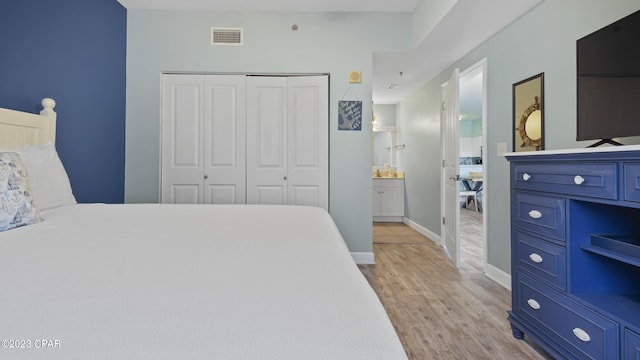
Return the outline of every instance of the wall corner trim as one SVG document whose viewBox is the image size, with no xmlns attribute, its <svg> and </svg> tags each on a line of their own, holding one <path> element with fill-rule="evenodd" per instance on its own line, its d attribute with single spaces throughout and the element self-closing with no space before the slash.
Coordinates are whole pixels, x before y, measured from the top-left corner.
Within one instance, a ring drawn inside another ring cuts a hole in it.
<svg viewBox="0 0 640 360">
<path fill-rule="evenodd" d="M 402 221 L 411 228 L 415 230 L 426 237 L 431 240 L 435 243 L 439 245 L 442 245 L 441 238 L 440 236 L 431 231 L 408 218 L 404 217 Z"/>
<path fill-rule="evenodd" d="M 375 264 L 375 258 L 373 252 L 351 252 L 351 256 L 352 256 L 356 264 L 367 265 L 371 264 Z"/>
<path fill-rule="evenodd" d="M 508 290 L 511 290 L 511 275 L 503 271 L 492 265 L 487 263 L 485 270 L 486 270 L 485 275 L 489 278 L 494 281 Z"/>
</svg>

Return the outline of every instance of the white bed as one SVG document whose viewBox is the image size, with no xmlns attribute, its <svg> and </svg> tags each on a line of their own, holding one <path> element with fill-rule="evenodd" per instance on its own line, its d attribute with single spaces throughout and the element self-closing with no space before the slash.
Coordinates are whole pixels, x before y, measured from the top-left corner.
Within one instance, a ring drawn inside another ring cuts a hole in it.
<svg viewBox="0 0 640 360">
<path fill-rule="evenodd" d="M 0 358 L 23 359 L 407 359 L 406 354 L 379 300 L 353 261 L 337 228 L 329 215 L 320 208 L 289 206 L 241 205 L 74 204 L 40 212 L 41 222 L 0 232 Z M 42 119 L 50 124 L 33 131 L 44 132 L 36 136 L 0 136 L 0 149 L 40 144 L 52 139 L 51 113 L 55 117 L 52 106 Z M 6 124 L 7 111 L 0 108 L 0 123 Z M 0 125 L 3 134 L 11 133 L 13 126 Z"/>
</svg>

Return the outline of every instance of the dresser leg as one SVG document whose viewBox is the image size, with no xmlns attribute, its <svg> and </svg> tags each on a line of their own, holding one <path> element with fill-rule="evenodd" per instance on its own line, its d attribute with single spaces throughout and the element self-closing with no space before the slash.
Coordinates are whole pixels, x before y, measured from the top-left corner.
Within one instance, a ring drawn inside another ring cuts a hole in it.
<svg viewBox="0 0 640 360">
<path fill-rule="evenodd" d="M 512 331 L 514 338 L 519 339 L 523 339 L 524 337 L 524 333 L 519 329 L 512 324 L 511 325 Z"/>
</svg>

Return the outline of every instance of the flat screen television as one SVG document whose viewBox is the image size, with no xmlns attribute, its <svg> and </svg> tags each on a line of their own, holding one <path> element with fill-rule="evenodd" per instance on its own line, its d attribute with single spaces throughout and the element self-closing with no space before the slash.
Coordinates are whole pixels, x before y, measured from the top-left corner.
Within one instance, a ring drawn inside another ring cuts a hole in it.
<svg viewBox="0 0 640 360">
<path fill-rule="evenodd" d="M 640 10 L 582 38 L 577 41 L 577 140 L 601 140 L 590 146 L 596 146 L 606 143 L 621 145 L 612 139 L 621 137 L 640 136 Z"/>
</svg>

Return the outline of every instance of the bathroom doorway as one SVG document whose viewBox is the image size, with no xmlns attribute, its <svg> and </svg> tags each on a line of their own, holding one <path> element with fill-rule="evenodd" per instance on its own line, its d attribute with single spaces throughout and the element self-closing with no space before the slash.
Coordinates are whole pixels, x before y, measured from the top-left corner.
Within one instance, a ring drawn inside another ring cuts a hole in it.
<svg viewBox="0 0 640 360">
<path fill-rule="evenodd" d="M 459 221 L 460 267 L 466 267 L 478 272 L 485 272 L 486 260 L 486 216 L 488 207 L 486 193 L 487 182 L 486 169 L 486 115 L 486 58 L 460 73 L 459 82 L 459 129 L 460 187 L 461 195 L 459 201 L 460 216 Z"/>
</svg>

